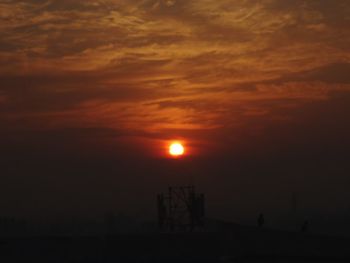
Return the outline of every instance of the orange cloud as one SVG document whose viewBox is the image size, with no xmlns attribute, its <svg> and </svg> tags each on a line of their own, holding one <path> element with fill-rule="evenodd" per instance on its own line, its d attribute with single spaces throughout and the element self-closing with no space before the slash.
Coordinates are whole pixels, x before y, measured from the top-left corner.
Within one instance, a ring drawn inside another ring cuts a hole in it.
<svg viewBox="0 0 350 263">
<path fill-rule="evenodd" d="M 347 19 L 350 11 L 347 1 L 245 1 L 211 0 L 191 1 L 177 0 L 171 1 L 147 0 L 117 1 L 113 0 L 97 1 L 6 1 L 0 4 L 0 64 L 0 99 L 0 121 L 16 123 L 20 117 L 28 119 L 20 126 L 36 126 L 40 129 L 76 126 L 89 127 L 117 128 L 131 134 L 169 136 L 182 133 L 194 137 L 193 131 L 207 135 L 207 131 L 225 130 L 227 134 L 245 126 L 263 126 L 262 119 L 288 120 L 294 118 L 292 112 L 280 117 L 275 107 L 284 107 L 297 109 L 313 101 L 328 100 L 334 92 L 349 91 L 350 35 Z"/>
</svg>

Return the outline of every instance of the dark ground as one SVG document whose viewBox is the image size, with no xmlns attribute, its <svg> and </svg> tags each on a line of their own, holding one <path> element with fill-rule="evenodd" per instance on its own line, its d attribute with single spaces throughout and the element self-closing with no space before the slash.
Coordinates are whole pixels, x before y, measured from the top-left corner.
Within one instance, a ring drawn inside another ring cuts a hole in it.
<svg viewBox="0 0 350 263">
<path fill-rule="evenodd" d="M 118 234 L 114 235 L 88 236 L 54 236 L 1 238 L 0 243 L 0 262 L 115 262 L 350 262 L 350 240 L 345 238 L 328 237 L 304 233 L 286 232 L 267 229 L 259 229 L 255 227 L 247 227 L 229 223 L 222 223 L 215 232 L 171 233 Z"/>
</svg>

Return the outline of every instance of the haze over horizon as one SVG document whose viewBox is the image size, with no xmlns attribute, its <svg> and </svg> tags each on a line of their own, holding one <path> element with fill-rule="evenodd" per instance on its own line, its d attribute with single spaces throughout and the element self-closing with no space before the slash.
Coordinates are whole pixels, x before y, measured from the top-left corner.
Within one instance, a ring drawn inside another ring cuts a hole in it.
<svg viewBox="0 0 350 263">
<path fill-rule="evenodd" d="M 212 217 L 246 220 L 265 210 L 273 218 L 289 212 L 292 193 L 298 193 L 300 213 L 342 217 L 349 214 L 350 204 L 349 177 L 350 119 L 350 3 L 346 0 L 99 0 L 0 0 L 0 215 L 39 217 L 87 216 L 113 210 L 129 213 L 141 218 L 153 218 L 155 194 L 171 184 L 194 182 L 201 192 L 207 193 L 208 211 Z M 180 160 L 169 159 L 165 151 L 170 140 L 183 140 L 189 153 Z"/>
</svg>

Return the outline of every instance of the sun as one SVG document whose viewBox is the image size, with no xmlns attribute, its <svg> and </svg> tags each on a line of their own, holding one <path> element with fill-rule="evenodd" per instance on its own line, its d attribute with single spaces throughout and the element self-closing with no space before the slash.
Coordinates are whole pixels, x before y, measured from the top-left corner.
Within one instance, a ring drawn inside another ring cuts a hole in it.
<svg viewBox="0 0 350 263">
<path fill-rule="evenodd" d="M 185 151 L 184 147 L 181 143 L 177 142 L 174 142 L 170 144 L 169 149 L 169 154 L 174 157 L 178 157 L 183 155 Z"/>
</svg>

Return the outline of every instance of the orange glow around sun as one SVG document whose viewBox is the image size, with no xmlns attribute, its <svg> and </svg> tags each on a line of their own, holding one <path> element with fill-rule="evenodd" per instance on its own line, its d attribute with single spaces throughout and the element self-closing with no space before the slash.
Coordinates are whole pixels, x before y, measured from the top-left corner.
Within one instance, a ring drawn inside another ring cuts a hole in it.
<svg viewBox="0 0 350 263">
<path fill-rule="evenodd" d="M 181 143 L 177 142 L 174 142 L 170 144 L 169 149 L 169 154 L 174 157 L 179 157 L 183 155 L 185 151 L 184 147 Z"/>
</svg>

